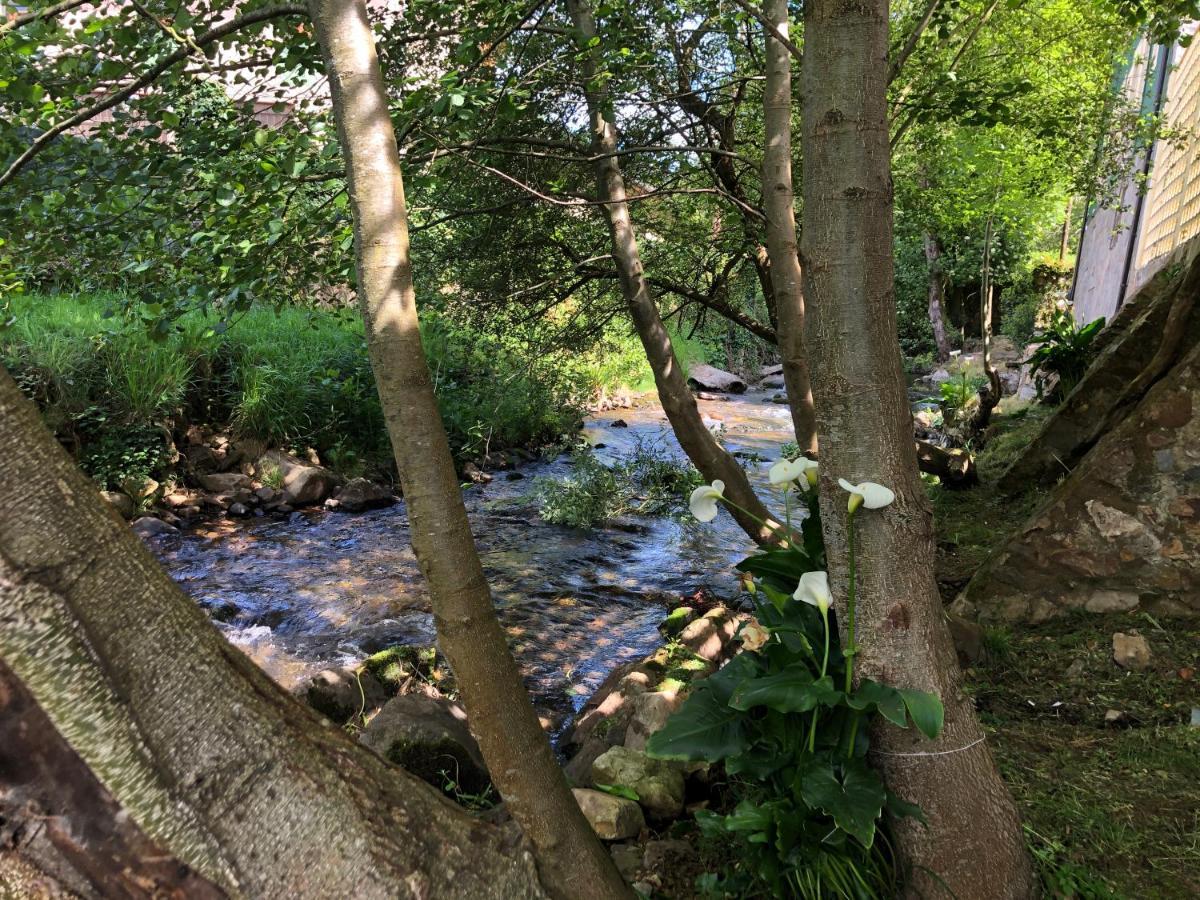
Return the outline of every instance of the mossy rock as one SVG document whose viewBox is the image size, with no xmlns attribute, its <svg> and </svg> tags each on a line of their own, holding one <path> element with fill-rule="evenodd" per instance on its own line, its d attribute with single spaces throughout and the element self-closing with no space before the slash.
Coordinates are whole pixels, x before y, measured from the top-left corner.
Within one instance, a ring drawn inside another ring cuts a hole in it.
<svg viewBox="0 0 1200 900">
<path fill-rule="evenodd" d="M 439 655 L 436 646 L 396 645 L 372 655 L 363 663 L 363 668 L 377 678 L 391 695 L 398 693 L 408 679 L 415 677 L 435 685 L 442 694 L 449 695 L 454 693 L 453 678 L 448 666 Z"/>
</svg>

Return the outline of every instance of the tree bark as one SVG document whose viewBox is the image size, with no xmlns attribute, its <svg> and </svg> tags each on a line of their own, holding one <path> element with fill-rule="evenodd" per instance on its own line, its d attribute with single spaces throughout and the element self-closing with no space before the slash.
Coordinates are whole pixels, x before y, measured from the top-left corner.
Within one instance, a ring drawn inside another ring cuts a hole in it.
<svg viewBox="0 0 1200 900">
<path fill-rule="evenodd" d="M 939 362 L 949 361 L 951 348 L 947 333 L 944 308 L 944 282 L 940 259 L 942 254 L 942 248 L 937 236 L 927 231 L 924 235 L 924 250 L 928 268 L 928 315 L 932 327 L 936 348 L 936 357 Z"/>
<path fill-rule="evenodd" d="M 600 79 L 602 63 L 593 13 L 587 0 L 567 0 L 567 9 L 581 41 L 581 66 L 588 109 L 599 195 L 609 227 L 614 257 L 624 298 L 653 372 L 660 401 L 679 443 L 692 462 L 708 481 L 721 480 L 726 484 L 725 495 L 742 510 L 729 510 L 741 527 L 757 542 L 771 541 L 773 532 L 759 523 L 769 520 L 769 513 L 757 497 L 738 461 L 723 449 L 703 423 L 695 398 L 691 394 L 654 300 L 648 288 L 627 203 L 624 180 L 616 153 L 618 144 L 616 128 L 606 111 L 609 99 Z"/>
<path fill-rule="evenodd" d="M 789 24 L 787 0 L 763 0 L 765 54 L 764 121 L 765 143 L 762 170 L 763 205 L 766 218 L 766 240 L 778 319 L 778 343 L 797 442 L 802 452 L 812 457 L 817 453 L 816 424 L 807 354 L 804 345 L 805 301 L 798 253 L 792 175 L 791 124 L 792 103 L 791 70 L 792 57 L 787 48 L 769 32 L 787 38 Z"/>
<path fill-rule="evenodd" d="M 404 191 L 396 141 L 365 0 L 312 0 L 310 8 L 326 63 L 353 213 L 359 298 L 372 366 L 408 509 L 414 551 L 429 586 L 440 645 L 453 668 L 474 733 L 497 788 L 533 846 L 544 885 L 561 899 L 629 897 L 629 890 L 577 805 L 532 707 L 496 615 L 469 524 L 421 342 L 412 275 Z"/>
<path fill-rule="evenodd" d="M 20 859 L 56 888 L 84 897 L 138 900 L 165 897 L 185 897 L 197 900 L 219 900 L 227 895 L 146 837 L 65 741 L 12 671 L 0 660 L 0 858 Z M 0 887 L 17 878 L 6 875 L 0 865 Z M 36 896 L 40 891 L 18 889 L 16 896 Z"/>
<path fill-rule="evenodd" d="M 230 896 L 260 898 L 522 897 L 541 894 L 531 857 L 511 846 L 495 828 L 473 819 L 414 777 L 385 763 L 290 697 L 217 632 L 197 605 L 178 588 L 47 431 L 35 407 L 0 368 L 0 608 L 0 656 L 25 686 L 57 730 L 146 836 Z M 120 849 L 110 842 L 101 853 Z"/>
<path fill-rule="evenodd" d="M 846 495 L 836 479 L 879 481 L 896 491 L 895 503 L 879 511 L 861 510 L 857 517 L 860 652 L 855 674 L 898 686 L 934 691 L 946 705 L 945 729 L 935 742 L 885 724 L 873 736 L 873 756 L 894 791 L 923 807 L 930 824 L 928 830 L 909 821 L 896 824 L 899 848 L 911 875 L 908 893 L 925 897 L 948 896 L 994 900 L 1033 896 L 1034 880 L 1012 800 L 999 777 L 960 677 L 934 577 L 932 516 L 918 477 L 911 421 L 897 341 L 893 271 L 892 193 L 886 111 L 888 20 L 887 0 L 806 0 L 803 79 L 803 197 L 802 256 L 807 297 L 814 303 L 807 322 L 821 452 L 821 505 L 830 575 L 844 603 L 847 578 Z"/>
</svg>

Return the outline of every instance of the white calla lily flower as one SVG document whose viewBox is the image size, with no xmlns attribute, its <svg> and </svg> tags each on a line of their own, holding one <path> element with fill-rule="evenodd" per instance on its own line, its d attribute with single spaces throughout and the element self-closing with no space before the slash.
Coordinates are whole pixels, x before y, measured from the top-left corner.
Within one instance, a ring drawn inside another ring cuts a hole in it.
<svg viewBox="0 0 1200 900">
<path fill-rule="evenodd" d="M 865 481 L 857 485 L 852 484 L 843 478 L 839 478 L 838 484 L 851 495 L 849 502 L 849 508 L 852 513 L 860 506 L 864 506 L 869 509 L 877 509 L 887 506 L 895 500 L 895 495 L 893 491 L 886 487 L 877 483 Z"/>
<path fill-rule="evenodd" d="M 817 607 L 824 616 L 833 603 L 827 572 L 821 571 L 815 571 L 802 574 L 799 584 L 793 595 L 794 599 Z"/>
<path fill-rule="evenodd" d="M 772 465 L 768 473 L 769 482 L 773 486 L 787 486 L 803 475 L 804 467 L 799 460 L 793 461 L 782 459 Z"/>
<path fill-rule="evenodd" d="M 725 486 L 724 482 L 720 480 L 714 480 L 711 485 L 703 485 L 695 489 L 690 496 L 689 503 L 690 510 L 697 520 L 704 522 L 710 522 L 716 517 L 718 510 L 718 501 L 722 499 Z"/>
</svg>

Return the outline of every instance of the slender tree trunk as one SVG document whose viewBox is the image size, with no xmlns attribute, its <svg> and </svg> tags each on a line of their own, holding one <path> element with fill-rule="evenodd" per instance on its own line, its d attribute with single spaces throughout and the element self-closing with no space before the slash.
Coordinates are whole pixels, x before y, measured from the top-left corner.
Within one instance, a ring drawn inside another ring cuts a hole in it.
<svg viewBox="0 0 1200 900">
<path fill-rule="evenodd" d="M 405 199 L 396 141 L 365 0 L 312 0 L 310 8 L 326 63 L 353 213 L 359 298 L 373 370 L 408 509 L 414 551 L 429 586 L 440 645 L 453 669 L 475 734 L 495 784 L 533 846 L 544 885 L 560 899 L 629 897 L 628 889 L 576 803 L 532 707 L 496 616 L 469 524 L 421 342 L 410 259 Z"/>
<path fill-rule="evenodd" d="M 599 193 L 611 235 L 613 255 L 619 275 L 622 292 L 651 367 L 661 403 L 681 447 L 707 480 L 723 480 L 727 498 L 753 515 L 734 510 L 730 511 L 749 536 L 762 543 L 770 539 L 772 533 L 753 518 L 767 522 L 769 516 L 737 461 L 723 449 L 704 424 L 671 345 L 671 341 L 646 282 L 626 198 L 626 190 L 617 155 L 617 131 L 607 112 L 608 97 L 600 79 L 601 57 L 593 13 L 587 0 L 566 0 L 569 14 L 582 42 L 581 65 L 588 108 Z"/>
<path fill-rule="evenodd" d="M 762 188 L 770 269 L 778 317 L 778 342 L 797 441 L 801 450 L 811 456 L 817 453 L 816 422 L 807 356 L 804 345 L 805 302 L 797 244 L 792 173 L 791 116 L 792 109 L 791 54 L 781 41 L 765 34 L 766 63 L 764 97 L 765 144 L 762 168 Z M 787 38 L 789 25 L 787 0 L 763 0 L 763 16 L 781 37 Z"/>
<path fill-rule="evenodd" d="M 942 248 L 938 237 L 927 230 L 924 234 L 924 249 L 928 270 L 928 314 L 935 340 L 937 361 L 942 362 L 949 360 L 951 347 L 947 334 L 944 307 L 944 281 L 941 263 Z"/>
<path fill-rule="evenodd" d="M 1000 779 L 960 677 L 934 577 L 932 518 L 917 472 L 911 421 L 897 341 L 893 272 L 892 193 L 886 111 L 888 16 L 887 0 L 806 0 L 803 81 L 804 214 L 802 252 L 807 297 L 813 302 L 808 327 L 821 452 L 822 512 L 831 579 L 843 597 L 847 576 L 846 495 L 836 479 L 877 481 L 894 489 L 897 498 L 890 507 L 857 515 L 860 655 L 855 675 L 937 693 L 946 707 L 943 735 L 931 743 L 911 731 L 882 725 L 873 737 L 873 757 L 895 792 L 922 806 L 931 824 L 927 830 L 910 822 L 898 823 L 899 847 L 911 871 L 910 893 L 927 897 L 948 896 L 941 878 L 957 898 L 1025 898 L 1035 893 L 1032 874 L 1012 800 Z"/>
<path fill-rule="evenodd" d="M 1069 249 L 1073 205 L 1073 196 L 1069 196 L 1067 201 L 1061 233 L 1059 261 L 1064 261 Z"/>
<path fill-rule="evenodd" d="M 495 828 L 473 819 L 413 776 L 390 766 L 288 696 L 214 629 L 200 608 L 178 588 L 47 431 L 35 407 L 0 368 L 0 599 L 0 656 L 41 707 L 58 732 L 145 835 L 231 897 L 266 898 L 524 897 L 541 895 L 530 854 L 509 845 Z M 98 854 L 122 853 L 122 838 L 98 836 L 88 849 Z M 68 770 L 58 770 L 55 803 L 68 804 L 65 792 L 79 785 Z M 20 774 L 27 778 L 39 761 L 29 760 Z"/>
<path fill-rule="evenodd" d="M 994 288 L 991 261 L 991 248 L 993 237 L 993 217 L 989 215 L 985 231 L 985 240 L 982 269 L 980 306 L 981 318 L 982 356 L 984 372 L 988 380 L 988 387 L 985 394 L 981 396 L 980 413 L 976 427 L 980 431 L 987 426 L 992 411 L 999 402 L 1002 392 L 1001 380 L 992 363 L 993 322 L 994 314 Z"/>
</svg>

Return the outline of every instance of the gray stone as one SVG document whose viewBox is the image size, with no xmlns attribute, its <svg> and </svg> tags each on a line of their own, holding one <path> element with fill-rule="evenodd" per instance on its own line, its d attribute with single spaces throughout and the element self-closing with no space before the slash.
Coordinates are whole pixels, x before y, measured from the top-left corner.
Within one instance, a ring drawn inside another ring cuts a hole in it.
<svg viewBox="0 0 1200 900">
<path fill-rule="evenodd" d="M 1083 659 L 1076 659 L 1068 666 L 1064 673 L 1065 677 L 1069 679 L 1077 679 L 1083 676 L 1086 671 L 1086 664 Z"/>
<path fill-rule="evenodd" d="M 960 666 L 964 668 L 977 664 L 983 656 L 984 644 L 984 631 L 982 626 L 975 622 L 958 615 L 952 613 L 947 616 L 947 622 L 957 654 Z"/>
<path fill-rule="evenodd" d="M 628 787 L 638 794 L 640 804 L 652 819 L 669 819 L 681 815 L 684 803 L 684 778 L 680 766 L 667 761 L 652 759 L 643 752 L 620 746 L 610 749 L 596 759 L 592 766 L 592 783 Z"/>
<path fill-rule="evenodd" d="M 122 492 L 116 491 L 100 491 L 101 498 L 118 513 L 123 518 L 127 520 L 132 519 L 135 513 L 135 505 L 133 499 L 128 495 Z"/>
<path fill-rule="evenodd" d="M 384 688 L 375 676 L 366 670 L 330 669 L 319 673 L 297 688 L 296 693 L 311 707 L 339 724 L 343 724 L 360 713 L 368 714 L 383 705 L 387 698 Z"/>
<path fill-rule="evenodd" d="M 320 466 L 302 462 L 295 457 L 276 451 L 269 451 L 260 458 L 254 467 L 260 479 L 269 473 L 279 472 L 284 502 L 293 507 L 322 503 L 339 485 L 339 478 L 332 472 Z"/>
<path fill-rule="evenodd" d="M 641 847 L 636 844 L 617 844 L 610 847 L 610 853 L 618 871 L 627 882 L 633 881 L 641 867 L 643 855 Z"/>
<path fill-rule="evenodd" d="M 133 531 L 143 539 L 157 536 L 177 534 L 179 529 L 159 519 L 147 515 L 134 521 L 131 526 Z"/>
<path fill-rule="evenodd" d="M 1117 632 L 1112 637 L 1113 659 L 1118 665 L 1125 669 L 1138 671 L 1146 669 L 1151 664 L 1151 651 L 1148 642 L 1144 636 L 1134 633 L 1128 634 Z"/>
<path fill-rule="evenodd" d="M 637 802 L 600 791 L 580 788 L 573 788 L 573 796 L 599 838 L 606 840 L 621 840 L 636 837 L 645 826 L 645 820 L 641 809 Z"/>
<path fill-rule="evenodd" d="M 1133 592 L 1101 589 L 1093 592 L 1083 606 L 1087 611 L 1095 613 L 1106 613 L 1125 612 L 1135 609 L 1139 604 L 1139 595 Z"/>
<path fill-rule="evenodd" d="M 249 516 L 250 512 L 249 508 L 244 504 L 240 502 L 234 502 L 229 507 L 227 511 L 230 516 L 242 518 Z"/>
<path fill-rule="evenodd" d="M 382 757 L 400 766 L 438 788 L 444 788 L 450 781 L 465 793 L 480 793 L 489 785 L 490 779 L 480 751 L 466 724 L 466 716 L 461 707 L 448 701 L 413 694 L 397 696 L 388 701 L 362 732 L 358 740 Z"/>
<path fill-rule="evenodd" d="M 624 747 L 635 750 L 644 750 L 650 736 L 663 728 L 672 714 L 682 705 L 682 698 L 676 691 L 663 691 L 642 693 L 631 698 L 632 715 L 626 733 Z"/>
<path fill-rule="evenodd" d="M 239 489 L 250 489 L 251 481 L 247 476 L 234 472 L 200 475 L 198 481 L 205 490 L 218 494 L 224 494 L 231 493 Z"/>
<path fill-rule="evenodd" d="M 341 508 L 349 512 L 358 512 L 370 509 L 388 506 L 395 502 L 395 498 L 391 491 L 364 478 L 354 478 L 345 484 L 336 494 L 334 498 Z"/>
</svg>

